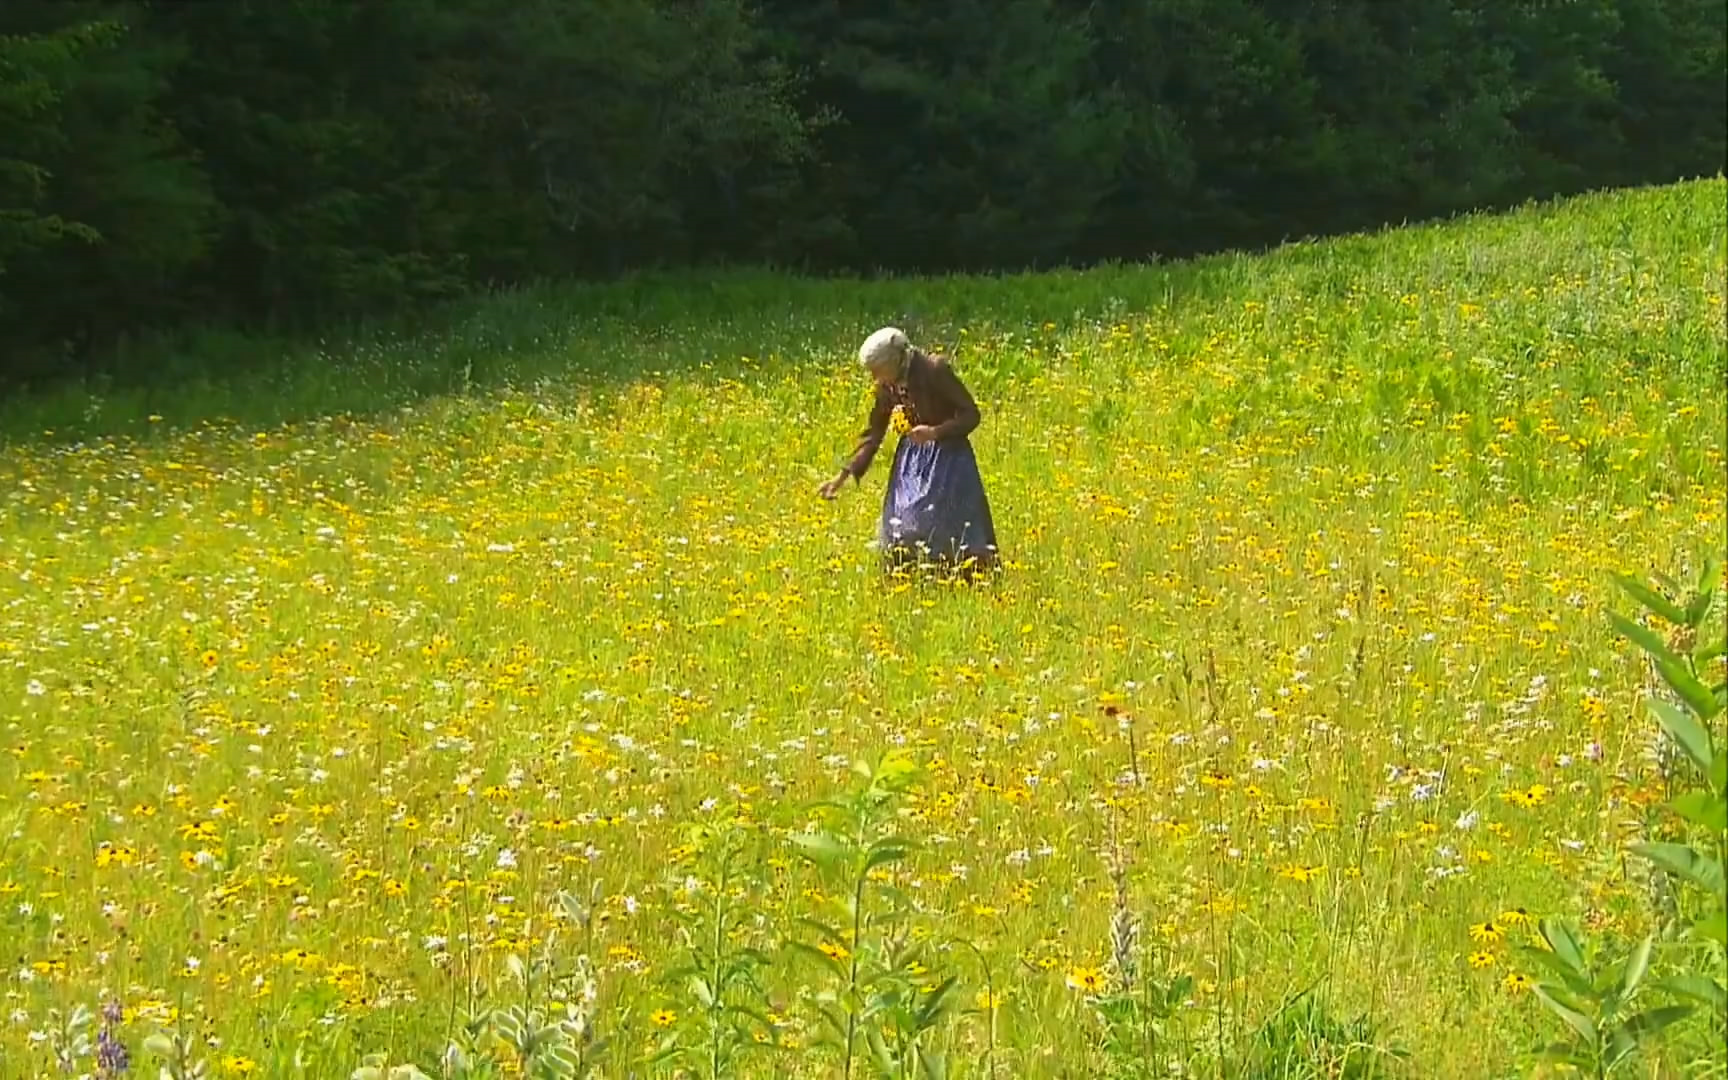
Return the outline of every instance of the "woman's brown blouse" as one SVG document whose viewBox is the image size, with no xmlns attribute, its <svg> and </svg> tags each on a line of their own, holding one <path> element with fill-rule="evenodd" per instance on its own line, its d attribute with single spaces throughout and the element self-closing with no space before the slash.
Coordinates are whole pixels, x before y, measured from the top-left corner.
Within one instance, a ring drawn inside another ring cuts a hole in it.
<svg viewBox="0 0 1728 1080">
<path fill-rule="evenodd" d="M 906 404 L 912 426 L 929 425 L 937 429 L 937 441 L 965 439 L 978 425 L 981 419 L 978 407 L 962 382 L 954 373 L 947 358 L 913 349 L 908 356 L 907 371 L 901 383 L 886 387 L 878 384 L 867 428 L 861 435 L 845 470 L 857 480 L 867 471 L 887 432 L 894 407 L 899 404 Z"/>
</svg>

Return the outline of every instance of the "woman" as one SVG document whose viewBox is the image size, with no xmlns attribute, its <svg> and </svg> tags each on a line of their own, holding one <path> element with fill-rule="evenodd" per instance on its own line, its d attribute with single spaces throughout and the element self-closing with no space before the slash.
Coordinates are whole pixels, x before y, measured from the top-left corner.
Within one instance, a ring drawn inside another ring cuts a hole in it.
<svg viewBox="0 0 1728 1080">
<path fill-rule="evenodd" d="M 946 359 L 915 348 L 900 329 L 888 326 L 870 335 L 859 350 L 859 362 L 875 381 L 875 398 L 868 425 L 845 467 L 818 490 L 823 499 L 834 499 L 849 477 L 857 483 L 867 470 L 891 426 L 902 435 L 894 455 L 879 523 L 879 539 L 884 554 L 894 563 L 915 555 L 974 569 L 993 568 L 998 553 L 991 512 L 969 437 L 980 421 L 979 408 Z"/>
</svg>

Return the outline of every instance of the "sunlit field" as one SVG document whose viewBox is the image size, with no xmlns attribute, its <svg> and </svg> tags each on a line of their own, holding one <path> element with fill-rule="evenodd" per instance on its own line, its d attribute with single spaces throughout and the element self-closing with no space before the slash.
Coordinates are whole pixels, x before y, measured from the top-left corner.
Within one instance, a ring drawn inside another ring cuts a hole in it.
<svg viewBox="0 0 1728 1080">
<path fill-rule="evenodd" d="M 1516 1076 L 1565 1029 L 1529 993 L 1536 920 L 1560 914 L 1601 940 L 1635 940 L 1652 925 L 1651 888 L 1622 850 L 1662 800 L 1644 662 L 1604 613 L 1635 611 L 1610 575 L 1682 578 L 1725 547 L 1724 181 L 1718 180 L 1190 264 L 994 278 L 820 284 L 747 275 L 498 296 L 435 329 L 232 376 L 0 404 L 0 1077 L 109 1074 L 122 1046 L 135 1074 L 333 1078 L 412 1062 L 428 1075 L 520 1075 L 522 1047 L 541 1039 L 533 1076 Z M 868 398 L 856 344 L 884 322 L 949 355 L 984 411 L 975 444 L 1008 563 L 995 581 L 885 579 L 870 547 L 892 448 L 832 505 L 814 496 L 863 427 Z M 1724 1075 L 1720 1035 L 1703 1014 L 1672 1028 L 1631 1075 Z"/>
</svg>

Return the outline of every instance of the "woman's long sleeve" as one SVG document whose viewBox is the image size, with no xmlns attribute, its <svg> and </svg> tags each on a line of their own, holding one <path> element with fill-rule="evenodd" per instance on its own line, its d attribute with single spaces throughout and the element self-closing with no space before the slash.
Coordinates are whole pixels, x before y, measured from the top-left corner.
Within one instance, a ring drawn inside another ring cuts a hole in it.
<svg viewBox="0 0 1728 1080">
<path fill-rule="evenodd" d="M 885 438 L 893 409 L 893 403 L 889 394 L 878 388 L 867 426 L 860 436 L 853 453 L 845 468 L 857 481 L 866 472 Z"/>
<path fill-rule="evenodd" d="M 935 426 L 937 440 L 969 436 L 980 424 L 980 412 L 973 398 L 964 384 L 953 371 L 949 363 L 944 359 L 933 365 L 937 388 L 953 407 L 953 415 L 947 420 Z"/>
</svg>

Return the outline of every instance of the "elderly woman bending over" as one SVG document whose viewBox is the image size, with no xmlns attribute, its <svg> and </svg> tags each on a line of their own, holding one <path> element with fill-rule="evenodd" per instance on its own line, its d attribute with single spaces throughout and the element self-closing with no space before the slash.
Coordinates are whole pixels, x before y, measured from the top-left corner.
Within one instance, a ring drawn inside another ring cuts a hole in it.
<svg viewBox="0 0 1728 1080">
<path fill-rule="evenodd" d="M 834 499 L 849 477 L 856 482 L 865 474 L 890 428 L 899 436 L 882 505 L 878 536 L 883 553 L 893 562 L 915 559 L 981 569 L 995 565 L 998 547 L 990 508 L 969 436 L 981 422 L 977 405 L 946 359 L 914 347 L 899 328 L 886 327 L 871 334 L 858 351 L 860 363 L 875 383 L 875 397 L 868 424 L 846 466 L 818 490 L 823 499 Z"/>
</svg>

